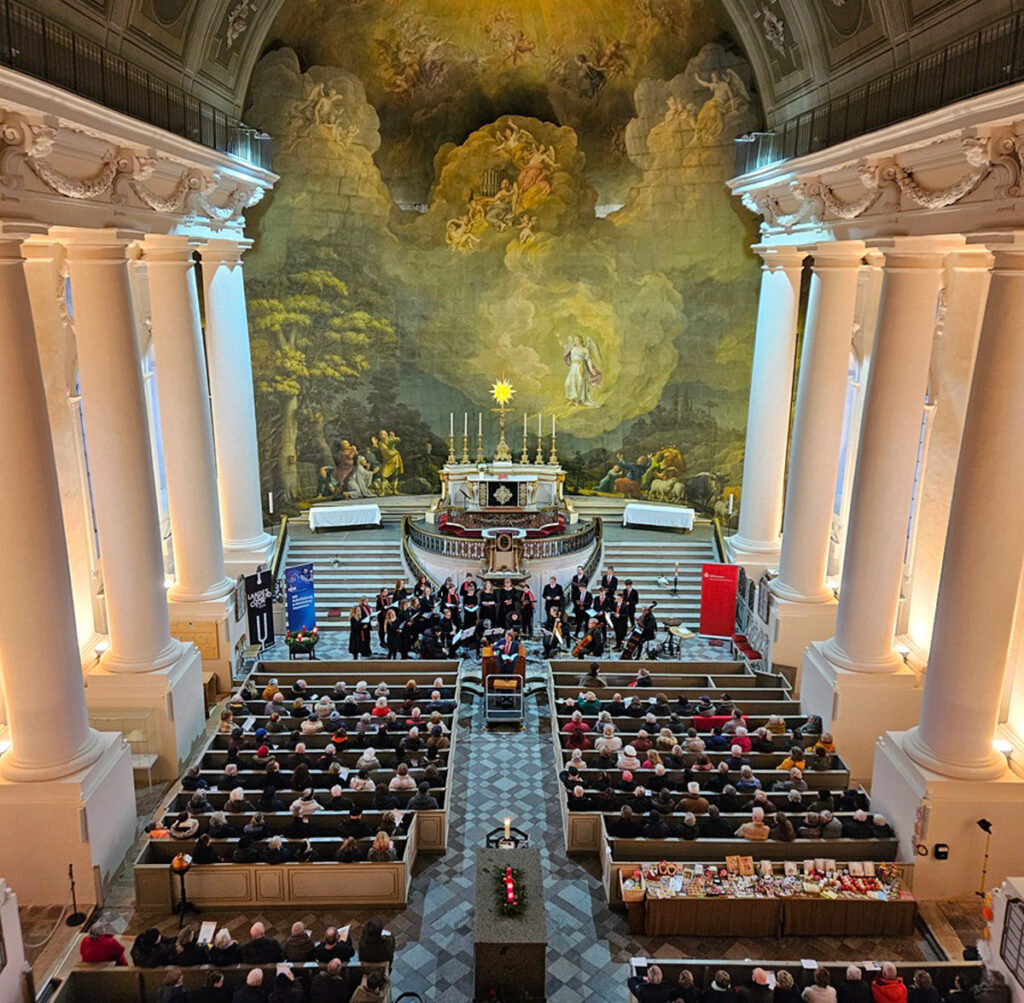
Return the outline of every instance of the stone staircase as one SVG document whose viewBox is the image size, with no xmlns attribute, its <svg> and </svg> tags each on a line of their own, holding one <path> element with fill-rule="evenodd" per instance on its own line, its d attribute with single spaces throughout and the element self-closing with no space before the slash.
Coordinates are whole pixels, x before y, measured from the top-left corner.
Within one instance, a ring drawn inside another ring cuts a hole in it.
<svg viewBox="0 0 1024 1003">
<path fill-rule="evenodd" d="M 681 619 L 684 626 L 696 632 L 699 626 L 701 578 L 701 564 L 718 561 L 711 535 L 705 531 L 698 537 L 671 537 L 662 542 L 605 539 L 601 564 L 595 577 L 595 588 L 600 576 L 609 564 L 613 565 L 621 586 L 626 578 L 631 578 L 643 604 L 657 599 L 658 605 L 655 614 L 659 624 L 664 625 L 666 618 Z M 672 596 L 672 582 L 676 561 L 679 565 L 678 596 Z M 659 578 L 668 578 L 668 586 L 657 584 Z"/>
</svg>

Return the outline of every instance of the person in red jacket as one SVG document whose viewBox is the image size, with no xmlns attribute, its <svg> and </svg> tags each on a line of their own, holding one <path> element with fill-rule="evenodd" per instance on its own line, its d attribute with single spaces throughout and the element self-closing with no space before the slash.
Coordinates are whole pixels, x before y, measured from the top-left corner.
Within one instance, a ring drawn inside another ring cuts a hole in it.
<svg viewBox="0 0 1024 1003">
<path fill-rule="evenodd" d="M 124 947 L 113 935 L 109 927 L 103 923 L 95 923 L 80 944 L 80 953 L 82 961 L 92 963 L 115 961 L 116 966 L 127 966 Z"/>
<path fill-rule="evenodd" d="M 903 980 L 899 978 L 895 965 L 890 962 L 885 962 L 882 967 L 881 977 L 875 979 L 871 985 L 871 992 L 874 1003 L 907 1003 L 907 988 Z"/>
</svg>

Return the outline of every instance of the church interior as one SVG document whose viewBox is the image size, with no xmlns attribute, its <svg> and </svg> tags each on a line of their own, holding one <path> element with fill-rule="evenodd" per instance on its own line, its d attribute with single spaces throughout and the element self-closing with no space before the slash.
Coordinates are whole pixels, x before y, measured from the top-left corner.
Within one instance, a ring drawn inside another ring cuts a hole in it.
<svg viewBox="0 0 1024 1003">
<path fill-rule="evenodd" d="M 1017 0 L 75 0 L 0 0 L 0 471 L 0 778 L 0 1003 L 438 1003 L 452 1001 L 767 1003 L 1024 1003 L 1024 719 L 1024 526 L 1015 514 L 1024 483 L 1024 5 Z"/>
</svg>

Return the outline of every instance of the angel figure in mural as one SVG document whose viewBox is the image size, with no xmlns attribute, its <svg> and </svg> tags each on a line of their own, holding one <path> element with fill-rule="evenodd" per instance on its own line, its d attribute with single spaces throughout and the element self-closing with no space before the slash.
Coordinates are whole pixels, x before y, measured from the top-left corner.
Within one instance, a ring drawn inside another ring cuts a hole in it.
<svg viewBox="0 0 1024 1003">
<path fill-rule="evenodd" d="M 588 336 L 586 342 L 579 334 L 572 334 L 566 347 L 563 358 L 568 367 L 564 388 L 566 400 L 572 405 L 596 407 L 601 406 L 591 398 L 591 391 L 601 385 L 603 374 L 599 368 L 601 361 L 598 347 L 593 338 Z"/>
<path fill-rule="evenodd" d="M 705 80 L 695 73 L 695 82 L 711 91 L 711 95 L 698 112 L 695 138 L 703 145 L 713 145 L 720 138 L 727 120 L 742 113 L 749 105 L 749 94 L 742 80 L 736 72 L 730 68 L 721 73 L 716 70 L 711 71 L 710 80 Z"/>
<path fill-rule="evenodd" d="M 449 220 L 446 226 L 445 241 L 453 251 L 473 251 L 479 243 L 479 237 L 474 234 L 471 229 L 471 221 L 467 215 Z"/>
<path fill-rule="evenodd" d="M 396 434 L 382 429 L 377 435 L 371 438 L 372 445 L 379 451 L 381 459 L 380 475 L 381 495 L 392 494 L 396 496 L 399 492 L 399 476 L 404 474 L 404 461 L 397 445 L 401 440 Z"/>
<path fill-rule="evenodd" d="M 551 178 L 552 170 L 557 167 L 556 154 L 553 146 L 549 147 L 538 146 L 520 172 L 515 184 L 517 199 L 515 208 L 518 213 L 521 206 L 533 207 L 551 193 Z"/>
</svg>

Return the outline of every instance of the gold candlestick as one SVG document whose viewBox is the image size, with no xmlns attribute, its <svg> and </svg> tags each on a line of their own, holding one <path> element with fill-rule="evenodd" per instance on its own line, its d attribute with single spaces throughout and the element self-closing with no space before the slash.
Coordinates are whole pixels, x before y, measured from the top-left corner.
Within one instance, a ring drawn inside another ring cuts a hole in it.
<svg viewBox="0 0 1024 1003">
<path fill-rule="evenodd" d="M 483 447 L 483 439 L 482 434 L 478 434 L 477 448 L 475 459 L 477 464 L 483 463 L 485 459 Z"/>
<path fill-rule="evenodd" d="M 468 450 L 468 436 L 464 433 L 462 443 L 462 453 L 460 462 L 467 465 L 470 461 L 470 458 Z"/>
<path fill-rule="evenodd" d="M 520 463 L 525 464 L 529 464 L 528 440 L 528 436 L 524 434 L 522 451 L 520 458 Z"/>
<path fill-rule="evenodd" d="M 449 434 L 449 448 L 448 452 L 447 463 L 451 464 L 455 464 L 454 443 L 454 434 Z"/>
<path fill-rule="evenodd" d="M 558 459 L 556 445 L 556 436 L 554 431 L 551 436 L 551 449 L 548 463 L 553 465 L 559 463 Z"/>
<path fill-rule="evenodd" d="M 539 433 L 537 451 L 534 461 L 535 464 L 544 464 L 544 456 L 542 440 L 542 437 Z"/>
</svg>

